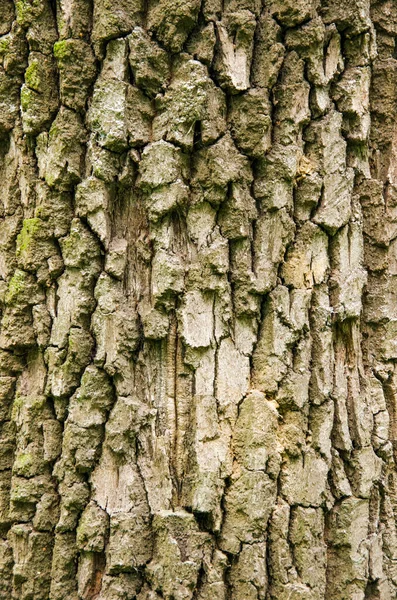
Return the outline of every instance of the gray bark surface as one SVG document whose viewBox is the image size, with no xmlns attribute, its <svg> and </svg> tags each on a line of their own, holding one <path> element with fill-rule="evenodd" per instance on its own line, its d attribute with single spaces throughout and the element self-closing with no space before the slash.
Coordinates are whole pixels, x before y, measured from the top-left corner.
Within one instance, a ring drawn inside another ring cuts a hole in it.
<svg viewBox="0 0 397 600">
<path fill-rule="evenodd" d="M 0 0 L 0 600 L 393 600 L 397 592 L 397 2 L 387 0 Z"/>
</svg>

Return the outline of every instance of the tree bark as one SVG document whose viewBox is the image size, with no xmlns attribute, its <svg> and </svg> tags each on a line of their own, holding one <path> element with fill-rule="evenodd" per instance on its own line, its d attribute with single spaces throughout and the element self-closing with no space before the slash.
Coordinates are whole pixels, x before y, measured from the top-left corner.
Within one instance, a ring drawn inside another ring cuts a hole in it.
<svg viewBox="0 0 397 600">
<path fill-rule="evenodd" d="M 389 0 L 0 0 L 0 600 L 392 600 L 397 594 L 397 42 L 397 3 Z"/>
</svg>

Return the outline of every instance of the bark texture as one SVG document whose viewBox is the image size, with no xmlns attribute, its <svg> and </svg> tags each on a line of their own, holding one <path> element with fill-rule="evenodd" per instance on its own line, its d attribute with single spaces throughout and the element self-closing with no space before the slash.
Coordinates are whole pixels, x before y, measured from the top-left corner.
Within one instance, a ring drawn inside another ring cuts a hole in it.
<svg viewBox="0 0 397 600">
<path fill-rule="evenodd" d="M 0 0 L 0 600 L 393 600 L 397 592 L 397 3 L 389 0 Z"/>
</svg>

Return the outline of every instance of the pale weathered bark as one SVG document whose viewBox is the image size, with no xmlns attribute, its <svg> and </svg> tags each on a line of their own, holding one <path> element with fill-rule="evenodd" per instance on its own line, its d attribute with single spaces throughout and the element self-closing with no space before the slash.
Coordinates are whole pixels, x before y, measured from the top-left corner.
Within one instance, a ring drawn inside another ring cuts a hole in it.
<svg viewBox="0 0 397 600">
<path fill-rule="evenodd" d="M 391 0 L 11 0 L 0 0 L 0 599 L 41 600 L 393 600 L 397 592 L 397 87 L 397 2 Z"/>
</svg>

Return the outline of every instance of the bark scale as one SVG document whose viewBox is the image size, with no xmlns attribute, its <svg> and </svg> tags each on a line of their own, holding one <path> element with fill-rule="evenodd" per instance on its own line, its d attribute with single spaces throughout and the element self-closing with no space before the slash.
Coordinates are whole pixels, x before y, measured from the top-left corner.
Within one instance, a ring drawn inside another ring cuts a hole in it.
<svg viewBox="0 0 397 600">
<path fill-rule="evenodd" d="M 397 5 L 391 0 L 72 0 L 0 0 L 0 599 L 46 600 L 391 600 L 397 593 L 397 371 Z"/>
</svg>

